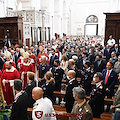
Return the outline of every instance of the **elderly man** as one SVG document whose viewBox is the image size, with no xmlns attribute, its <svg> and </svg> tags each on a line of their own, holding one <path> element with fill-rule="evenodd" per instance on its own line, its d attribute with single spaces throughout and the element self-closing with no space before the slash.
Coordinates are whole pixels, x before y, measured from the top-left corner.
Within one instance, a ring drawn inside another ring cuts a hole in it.
<svg viewBox="0 0 120 120">
<path fill-rule="evenodd" d="M 49 67 L 50 68 L 46 61 L 47 60 L 46 56 L 41 56 L 40 64 L 38 68 L 37 75 L 39 81 L 38 84 L 39 88 L 40 87 L 45 83 L 45 79 L 44 76 L 47 71 L 49 71 Z"/>
<path fill-rule="evenodd" d="M 71 113 L 72 107 L 73 109 L 74 100 L 72 90 L 73 88 L 78 86 L 78 83 L 75 77 L 76 74 L 74 70 L 69 70 L 67 76 L 67 77 L 69 80 L 66 90 L 65 98 L 64 99 L 66 103 L 66 111 L 69 113 Z"/>
<path fill-rule="evenodd" d="M 82 88 L 78 87 L 74 87 L 73 90 L 73 96 L 76 101 L 75 102 L 71 113 L 73 114 L 77 114 L 79 116 L 74 117 L 70 117 L 70 120 L 75 120 L 79 119 L 84 120 L 92 120 L 93 117 L 91 108 L 85 99 L 85 90 Z"/>
<path fill-rule="evenodd" d="M 105 90 L 105 86 L 103 82 L 103 77 L 102 73 L 98 72 L 94 74 L 94 78 L 93 79 L 96 84 L 96 85 L 90 94 L 90 98 L 89 105 L 91 106 L 93 113 L 93 117 L 100 118 L 100 116 L 104 111 L 104 104 Z"/>
<path fill-rule="evenodd" d="M 120 55 L 118 56 L 118 60 L 114 65 L 114 70 L 118 73 L 120 73 Z"/>
<path fill-rule="evenodd" d="M 32 116 L 33 120 L 56 120 L 56 117 L 54 116 L 55 114 L 54 107 L 53 109 L 52 102 L 47 98 L 43 98 L 43 94 L 44 94 L 42 89 L 38 87 L 35 87 L 32 92 L 32 95 L 33 99 L 37 102 L 33 105 L 35 105 L 33 108 Z M 51 116 L 46 116 L 49 115 Z"/>
<path fill-rule="evenodd" d="M 11 115 L 10 120 L 28 120 L 27 115 L 28 100 L 28 96 L 26 92 L 22 91 L 22 81 L 20 80 L 16 80 L 14 81 L 14 85 L 15 93 L 16 93 L 14 101 L 12 107 L 12 111 Z"/>
</svg>

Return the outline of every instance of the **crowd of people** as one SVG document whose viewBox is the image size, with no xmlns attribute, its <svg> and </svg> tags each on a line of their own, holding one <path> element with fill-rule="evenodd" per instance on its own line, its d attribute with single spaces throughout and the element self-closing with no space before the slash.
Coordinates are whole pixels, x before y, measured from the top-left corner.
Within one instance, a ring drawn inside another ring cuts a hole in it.
<svg viewBox="0 0 120 120">
<path fill-rule="evenodd" d="M 63 100 L 61 98 L 57 99 L 59 104 L 64 101 L 67 113 L 78 114 L 82 114 L 82 120 L 92 120 L 93 117 L 99 118 L 104 111 L 104 97 L 112 98 L 115 94 L 114 104 L 112 107 L 115 111 L 114 120 L 118 120 L 120 114 L 117 114 L 120 112 L 119 95 L 119 90 L 115 93 L 115 85 L 119 84 L 120 74 L 120 47 L 112 37 L 110 34 L 110 38 L 107 42 L 107 46 L 102 45 L 101 41 L 95 40 L 91 38 L 85 37 L 75 37 L 67 38 L 65 35 L 61 40 L 58 36 L 50 41 L 44 43 L 38 43 L 38 45 L 33 45 L 29 47 L 24 45 L 22 46 L 16 45 L 12 47 L 7 48 L 5 45 L 0 51 L 0 75 L 3 93 L 5 101 L 7 105 L 12 105 L 12 113 L 10 119 L 13 120 L 27 120 L 27 108 L 33 108 L 33 120 L 37 120 L 43 117 L 46 120 L 45 113 L 49 112 L 51 113 L 55 113 L 52 104 L 57 104 L 56 98 L 53 94 L 54 91 L 58 91 L 65 90 L 65 96 Z M 71 120 L 77 120 L 79 116 L 70 117 Z M 106 111 L 109 112 L 111 106 L 107 104 Z M 88 102 L 85 98 L 86 95 L 91 97 Z M 55 116 L 51 119 L 56 119 Z M 63 80 L 65 81 L 63 84 Z"/>
</svg>

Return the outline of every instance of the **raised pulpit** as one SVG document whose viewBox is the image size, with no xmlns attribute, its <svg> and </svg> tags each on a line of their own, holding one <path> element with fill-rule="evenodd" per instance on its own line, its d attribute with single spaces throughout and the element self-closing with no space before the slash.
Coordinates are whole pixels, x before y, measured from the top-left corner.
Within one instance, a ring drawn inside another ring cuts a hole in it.
<svg viewBox="0 0 120 120">
<path fill-rule="evenodd" d="M 6 17 L 4 18 L 0 18 L 0 48 L 4 47 L 3 46 L 3 40 L 7 34 L 7 30 L 9 30 L 9 37 L 11 44 L 12 45 L 19 44 L 21 46 L 23 42 L 23 22 L 22 17 Z"/>
<path fill-rule="evenodd" d="M 113 35 L 113 37 L 116 41 L 116 43 L 118 43 L 120 38 L 120 13 L 104 13 L 106 16 L 105 31 L 105 39 L 104 44 L 106 45 L 107 42 L 109 38 L 109 35 Z"/>
</svg>

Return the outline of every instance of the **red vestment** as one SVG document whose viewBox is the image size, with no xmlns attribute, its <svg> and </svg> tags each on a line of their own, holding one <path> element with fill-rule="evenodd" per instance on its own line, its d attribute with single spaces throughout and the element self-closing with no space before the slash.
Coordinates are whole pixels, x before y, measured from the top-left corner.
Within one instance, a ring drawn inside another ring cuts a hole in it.
<svg viewBox="0 0 120 120">
<path fill-rule="evenodd" d="M 47 60 L 46 61 L 48 65 L 49 63 L 49 58 L 48 54 L 44 52 L 45 53 L 41 54 L 41 51 L 38 55 L 37 59 L 39 64 L 41 63 L 40 60 L 41 56 L 46 56 Z"/>
<path fill-rule="evenodd" d="M 17 65 L 20 70 L 20 65 L 23 63 L 24 59 L 22 56 L 20 56 L 17 61 Z"/>
<path fill-rule="evenodd" d="M 23 90 L 25 88 L 28 82 L 27 81 L 27 72 L 35 72 L 35 70 L 33 64 L 30 62 L 27 63 L 23 62 L 23 64 L 21 64 L 19 71 L 21 75 L 21 78 L 23 82 Z"/>
<path fill-rule="evenodd" d="M 12 66 L 12 67 L 9 71 L 8 69 L 4 70 L 2 77 L 3 81 L 2 79 L 3 88 L 3 91 L 4 97 L 8 105 L 13 103 L 14 99 L 14 94 L 13 89 L 11 85 L 11 81 L 15 80 L 16 79 L 20 79 L 20 75 L 17 69 Z M 7 80 L 10 82 L 6 83 L 3 83 L 5 81 L 3 80 Z"/>
<path fill-rule="evenodd" d="M 34 67 L 35 70 L 36 59 L 36 56 L 34 54 L 30 54 L 29 57 L 30 60 Z"/>
<path fill-rule="evenodd" d="M 4 72 L 5 69 L 6 71 L 6 61 L 3 66 L 2 71 Z M 15 62 L 12 62 L 12 65 L 15 69 L 16 67 Z"/>
</svg>

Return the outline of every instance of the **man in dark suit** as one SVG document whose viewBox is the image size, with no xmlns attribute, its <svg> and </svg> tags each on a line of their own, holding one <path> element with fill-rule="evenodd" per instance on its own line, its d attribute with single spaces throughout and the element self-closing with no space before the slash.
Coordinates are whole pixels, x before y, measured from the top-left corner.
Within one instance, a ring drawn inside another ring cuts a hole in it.
<svg viewBox="0 0 120 120">
<path fill-rule="evenodd" d="M 89 105 L 91 106 L 93 113 L 93 117 L 100 118 L 100 116 L 104 111 L 104 104 L 105 90 L 105 86 L 103 82 L 103 76 L 101 72 L 98 72 L 94 74 L 94 78 L 93 78 L 96 84 L 94 88 L 93 88 L 91 93 L 90 94 L 90 98 Z"/>
<path fill-rule="evenodd" d="M 49 64 L 51 68 L 52 67 L 54 66 L 54 61 L 55 59 L 59 59 L 59 58 L 56 54 L 55 56 L 55 51 L 52 47 L 51 51 L 52 55 L 50 58 Z"/>
<path fill-rule="evenodd" d="M 104 69 L 102 72 L 103 76 L 103 81 L 105 85 L 106 89 L 106 94 L 107 98 L 112 98 L 113 95 L 114 97 L 114 88 L 118 78 L 117 77 L 117 73 L 112 69 L 114 65 L 111 61 L 107 63 L 106 68 L 108 69 Z M 110 108 L 110 106 L 107 106 L 106 112 L 107 111 L 108 112 Z"/>
<path fill-rule="evenodd" d="M 16 95 L 15 94 L 15 99 L 12 106 L 12 112 L 10 118 L 10 120 L 28 120 L 27 115 L 28 100 L 28 96 L 26 92 L 22 91 L 22 81 L 20 80 L 15 80 L 14 83 L 14 87 Z"/>
<path fill-rule="evenodd" d="M 74 102 L 73 91 L 72 90 L 73 88 L 78 86 L 78 83 L 75 77 L 75 73 L 76 74 L 74 70 L 70 70 L 70 72 L 69 70 L 67 75 L 68 77 L 66 78 L 69 78 L 69 83 L 67 85 L 65 97 L 64 99 L 66 103 L 65 105 L 66 107 L 66 111 L 69 113 L 71 113 L 73 106 Z"/>
<path fill-rule="evenodd" d="M 105 47 L 103 54 L 104 52 L 103 56 L 105 56 L 107 61 L 110 59 L 111 55 L 111 51 L 109 45 L 106 45 L 106 49 Z"/>
<path fill-rule="evenodd" d="M 102 60 L 102 56 L 101 55 L 97 55 L 96 58 L 96 60 L 94 64 L 94 70 L 95 74 L 97 72 L 102 72 L 103 68 L 104 70 L 106 66 L 106 63 Z"/>
<path fill-rule="evenodd" d="M 18 59 L 21 55 L 20 53 L 20 50 L 21 49 L 17 48 L 16 49 L 15 55 L 17 56 L 17 61 Z"/>
<path fill-rule="evenodd" d="M 15 53 L 14 50 L 11 50 L 11 57 L 10 55 L 11 60 L 17 64 L 17 55 L 13 54 Z"/>
</svg>

